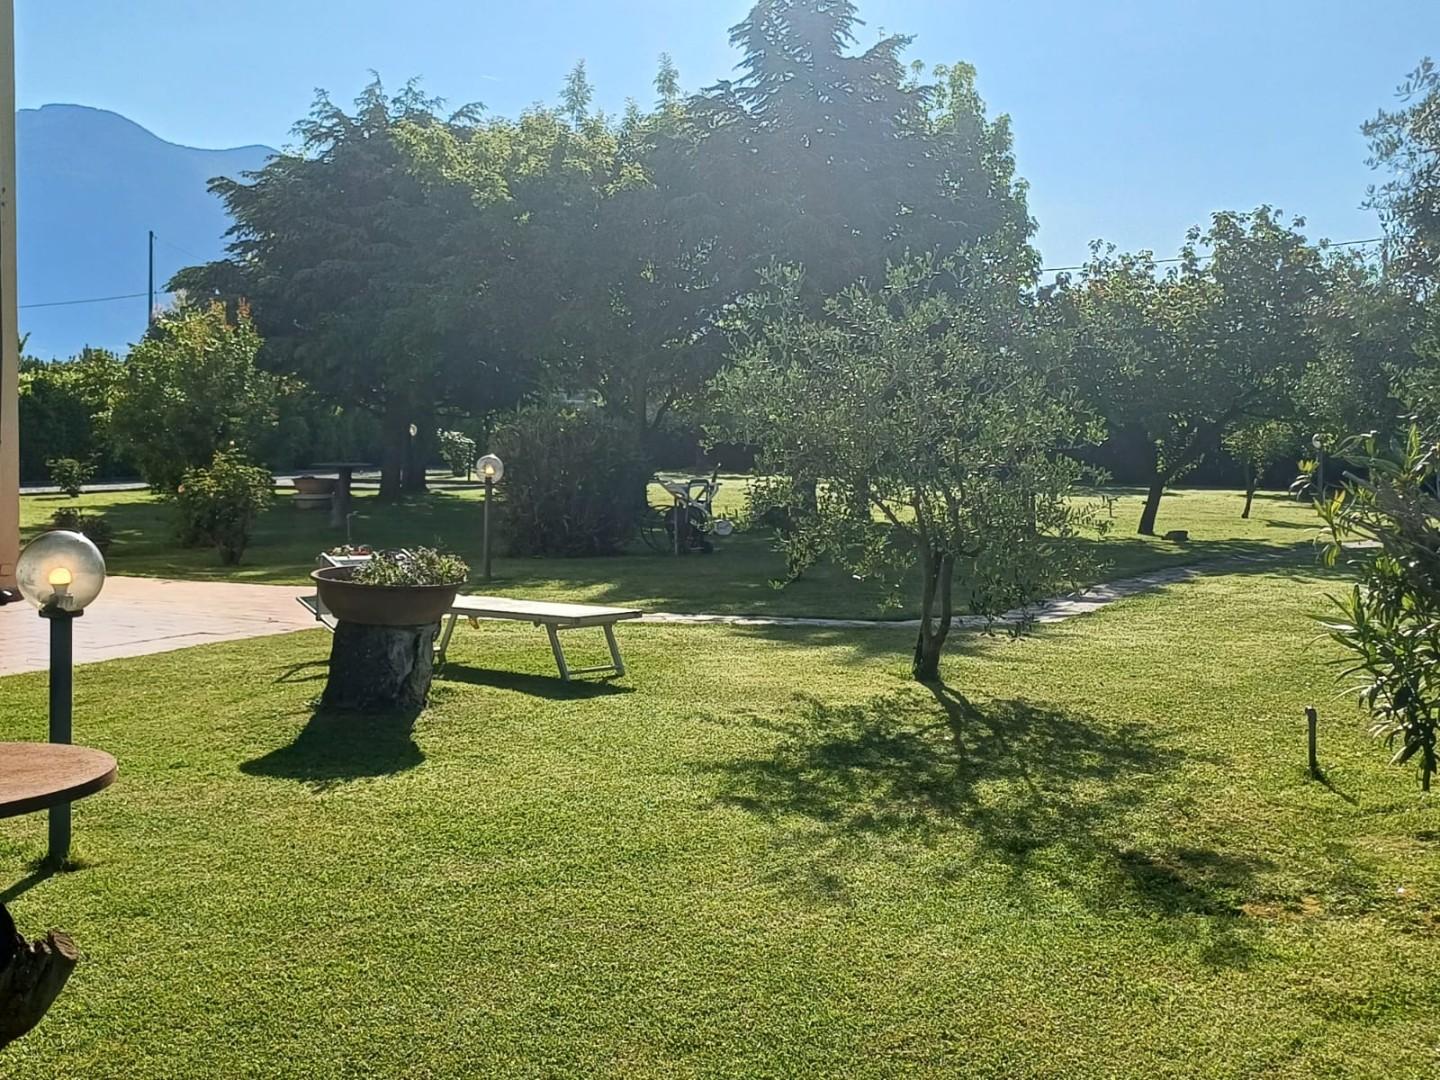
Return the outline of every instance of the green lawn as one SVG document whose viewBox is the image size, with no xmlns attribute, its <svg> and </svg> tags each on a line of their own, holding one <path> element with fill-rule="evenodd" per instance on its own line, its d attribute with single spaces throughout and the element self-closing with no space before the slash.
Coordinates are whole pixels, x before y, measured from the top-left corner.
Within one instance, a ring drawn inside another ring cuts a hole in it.
<svg viewBox="0 0 1440 1080">
<path fill-rule="evenodd" d="M 769 584 L 784 573 L 784 562 L 767 536 L 756 533 L 732 536 L 714 555 L 679 558 L 653 555 L 641 548 L 623 557 L 595 559 L 497 559 L 491 592 L 541 598 L 635 605 L 650 610 L 694 611 L 847 617 L 910 616 L 913 611 L 884 606 L 887 592 L 879 583 L 857 582 L 835 567 L 818 567 L 782 591 Z M 304 583 L 318 552 L 340 541 L 322 513 L 297 512 L 287 495 L 258 524 L 254 543 L 240 568 L 222 568 L 212 550 L 182 550 L 173 543 L 169 509 L 146 493 L 98 493 L 71 500 L 61 496 L 29 496 L 22 501 L 22 525 L 32 529 L 44 523 L 59 505 L 76 505 L 105 514 L 118 532 L 109 560 L 112 572 L 165 577 L 227 579 L 275 583 Z M 1133 535 L 1144 494 L 1134 489 L 1117 489 L 1111 532 L 1094 542 L 1097 567 L 1092 578 L 1102 580 L 1165 566 L 1309 545 L 1316 532 L 1313 510 L 1278 494 L 1260 495 L 1250 521 L 1239 519 L 1242 497 L 1232 492 L 1181 489 L 1168 495 L 1161 512 L 1160 529 L 1187 529 L 1192 536 L 1189 545 Z M 479 493 L 472 490 L 437 492 L 402 506 L 383 506 L 367 493 L 356 499 L 355 540 L 385 547 L 430 543 L 463 553 L 478 571 L 481 541 Z M 744 478 L 731 477 L 721 491 L 721 509 L 734 513 L 744 505 Z M 918 587 L 903 591 L 904 603 L 912 604 Z"/>
<path fill-rule="evenodd" d="M 1440 1063 L 1440 819 L 1409 771 L 1390 767 L 1349 706 L 1337 702 L 1310 615 L 1337 582 L 1271 566 L 1177 585 L 1020 640 L 961 638 L 945 669 L 954 689 L 933 693 L 907 681 L 905 632 L 626 626 L 631 676 L 617 685 L 567 688 L 551 679 L 543 635 L 505 624 L 457 634 L 454 665 L 414 727 L 310 715 L 329 639 L 310 632 L 87 667 L 77 674 L 76 735 L 121 759 L 119 784 L 76 808 L 78 871 L 38 881 L 12 901 L 24 929 L 69 929 L 86 956 L 49 1019 L 0 1057 L 6 1078 L 624 1076 L 1434 1076 Z M 0 679 L 0 739 L 42 736 L 46 685 L 40 675 Z M 23 881 L 43 845 L 43 819 L 0 822 L 0 890 Z M 1305 778 L 1302 706 L 1319 703 L 1326 785 Z M 1176 499 L 1170 525 L 1190 506 L 1224 505 L 1209 495 Z"/>
</svg>

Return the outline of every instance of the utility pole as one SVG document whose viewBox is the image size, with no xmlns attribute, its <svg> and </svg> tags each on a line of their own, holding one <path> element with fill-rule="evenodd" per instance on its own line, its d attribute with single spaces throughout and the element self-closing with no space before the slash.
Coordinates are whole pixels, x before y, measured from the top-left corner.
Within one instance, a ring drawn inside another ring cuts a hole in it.
<svg viewBox="0 0 1440 1080">
<path fill-rule="evenodd" d="M 155 232 L 151 229 L 148 233 L 148 294 L 147 327 L 153 324 L 155 317 Z"/>
</svg>

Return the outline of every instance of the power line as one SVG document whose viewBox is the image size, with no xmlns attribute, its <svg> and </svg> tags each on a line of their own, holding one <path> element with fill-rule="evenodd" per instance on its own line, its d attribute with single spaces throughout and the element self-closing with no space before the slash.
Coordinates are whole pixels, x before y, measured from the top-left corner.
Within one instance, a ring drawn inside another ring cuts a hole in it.
<svg viewBox="0 0 1440 1080">
<path fill-rule="evenodd" d="M 143 298 L 147 296 L 147 292 L 136 293 L 45 302 L 24 304 L 19 305 L 20 309 L 46 308 L 89 304 Z"/>
<path fill-rule="evenodd" d="M 143 298 L 148 296 L 148 292 L 136 293 L 97 297 L 81 298 L 19 305 L 20 309 L 30 309 L 80 305 Z M 1329 243 L 1326 248 L 1341 248 L 1366 245 L 1382 242 L 1384 237 Z M 1040 273 L 1049 273 L 1085 269 L 1085 263 L 1071 266 L 1045 267 L 1041 269 Z M 1153 260 L 1157 265 L 1176 263 L 1184 261 L 1182 257 Z M 157 236 L 162 242 L 191 257 L 199 257 Z M 1207 255 L 1200 258 L 1205 259 L 1212 257 Z"/>
<path fill-rule="evenodd" d="M 1383 242 L 1384 237 L 1328 243 L 1323 246 L 1327 249 L 1359 246 Z M 1085 269 L 1088 264 L 1042 268 L 1039 273 L 1049 273 Z M 1185 256 L 1152 260 L 1155 265 L 1179 263 L 1185 260 Z M 1213 255 L 1204 255 L 1197 257 L 1201 260 L 1211 259 Z"/>
</svg>

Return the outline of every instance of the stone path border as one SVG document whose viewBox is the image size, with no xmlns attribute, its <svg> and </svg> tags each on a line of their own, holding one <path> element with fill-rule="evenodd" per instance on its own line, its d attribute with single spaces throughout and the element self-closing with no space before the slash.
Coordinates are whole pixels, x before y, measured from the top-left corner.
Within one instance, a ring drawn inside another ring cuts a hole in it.
<svg viewBox="0 0 1440 1080">
<path fill-rule="evenodd" d="M 1031 606 L 1010 611 L 992 620 L 976 616 L 957 616 L 952 624 L 955 629 L 985 629 L 987 625 L 1004 627 L 1058 622 L 1095 611 L 1121 599 L 1199 576 L 1223 572 L 1240 565 L 1278 562 L 1294 556 L 1289 552 L 1258 556 L 1236 556 L 1220 560 L 1157 571 L 1094 586 L 1071 595 L 1053 598 Z M 649 613 L 640 618 L 641 623 L 702 624 L 772 627 L 788 626 L 843 629 L 886 628 L 918 629 L 919 619 L 884 620 L 670 613 Z"/>
</svg>

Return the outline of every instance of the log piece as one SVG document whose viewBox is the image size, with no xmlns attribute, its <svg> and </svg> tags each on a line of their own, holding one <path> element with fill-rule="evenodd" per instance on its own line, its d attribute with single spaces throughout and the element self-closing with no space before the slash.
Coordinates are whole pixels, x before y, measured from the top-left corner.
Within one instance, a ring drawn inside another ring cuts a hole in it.
<svg viewBox="0 0 1440 1080">
<path fill-rule="evenodd" d="M 28 943 L 17 931 L 14 923 L 4 905 L 0 903 L 0 1049 L 19 1038 L 34 1028 L 47 1012 L 63 988 L 78 960 L 78 951 L 68 934 L 52 930 L 42 939 Z"/>
<path fill-rule="evenodd" d="M 423 709 L 427 703 L 433 672 L 433 645 L 439 630 L 439 623 L 416 626 L 365 625 L 339 621 L 333 636 L 327 684 L 321 700 L 322 708 L 374 712 Z"/>
</svg>

